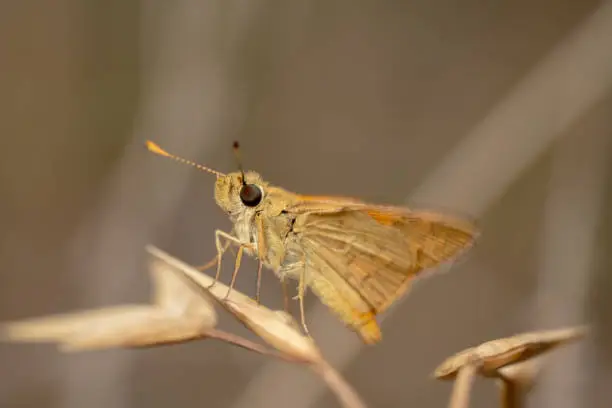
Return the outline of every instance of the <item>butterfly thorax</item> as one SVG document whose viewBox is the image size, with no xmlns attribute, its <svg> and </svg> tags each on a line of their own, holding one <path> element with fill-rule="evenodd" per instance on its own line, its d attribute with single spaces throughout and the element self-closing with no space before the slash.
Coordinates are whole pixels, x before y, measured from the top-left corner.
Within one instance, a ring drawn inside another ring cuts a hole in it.
<svg viewBox="0 0 612 408">
<path fill-rule="evenodd" d="M 230 219 L 233 224 L 233 234 L 241 243 L 245 244 L 244 250 L 247 254 L 260 260 L 267 268 L 277 272 L 281 267 L 285 258 L 286 246 L 286 241 L 290 233 L 294 218 L 282 213 L 277 213 L 271 214 L 268 208 L 264 206 L 256 211 L 246 210 L 231 215 Z"/>
</svg>

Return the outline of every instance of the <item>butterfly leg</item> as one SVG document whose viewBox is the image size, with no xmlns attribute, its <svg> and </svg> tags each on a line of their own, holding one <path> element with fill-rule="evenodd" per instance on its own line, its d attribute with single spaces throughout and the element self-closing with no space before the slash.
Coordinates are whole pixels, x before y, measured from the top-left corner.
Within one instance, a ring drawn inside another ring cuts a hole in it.
<svg viewBox="0 0 612 408">
<path fill-rule="evenodd" d="M 223 254 L 229 245 L 232 243 L 236 244 L 241 248 L 244 244 L 233 236 L 225 232 L 220 230 L 215 230 L 215 243 L 217 251 L 216 261 L 217 265 L 217 269 L 214 281 L 208 288 L 212 288 L 219 279 L 220 278 L 222 257 Z M 225 249 L 221 243 L 221 238 L 223 238 L 226 240 L 226 244 Z"/>
<path fill-rule="evenodd" d="M 290 307 L 289 297 L 288 293 L 287 282 L 284 276 L 281 276 L 280 279 L 281 287 L 282 285 L 283 299 L 284 311 L 289 314 L 291 314 Z"/>
<path fill-rule="evenodd" d="M 266 253 L 266 245 L 264 224 L 264 220 L 261 215 L 257 215 L 255 220 L 257 231 L 258 237 L 262 237 L 258 240 L 257 251 L 257 255 L 259 263 L 258 265 L 256 285 L 256 302 L 258 306 L 260 303 L 260 299 L 261 277 L 263 264 L 263 260 Z"/>
<path fill-rule="evenodd" d="M 227 300 L 234 286 L 238 271 L 240 267 L 243 252 L 245 245 L 240 245 L 237 251 L 237 254 L 235 262 L 235 266 L 231 281 L 226 296 L 225 294 L 224 300 Z"/>
<path fill-rule="evenodd" d="M 205 264 L 196 267 L 196 269 L 202 272 L 216 265 L 217 265 L 217 259 L 220 255 L 218 252 L 210 261 Z M 231 242 L 230 241 L 226 241 L 224 246 L 221 251 L 221 255 L 227 250 Z"/>
<path fill-rule="evenodd" d="M 306 290 L 306 278 L 305 274 L 307 268 L 303 267 L 300 273 L 300 277 L 298 287 L 298 295 L 300 310 L 300 316 L 302 325 L 304 329 L 305 333 L 308 337 L 312 337 L 309 331 L 306 323 L 305 312 L 304 302 Z"/>
<path fill-rule="evenodd" d="M 256 299 L 255 299 L 258 306 L 260 303 L 260 296 L 261 282 L 261 278 L 263 263 L 260 258 L 257 272 L 256 289 Z"/>
</svg>

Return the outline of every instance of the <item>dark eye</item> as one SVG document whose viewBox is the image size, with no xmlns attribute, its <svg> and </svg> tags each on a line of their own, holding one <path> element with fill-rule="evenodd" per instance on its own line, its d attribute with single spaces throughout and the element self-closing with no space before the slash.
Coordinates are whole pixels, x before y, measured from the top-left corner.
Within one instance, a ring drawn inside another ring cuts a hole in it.
<svg viewBox="0 0 612 408">
<path fill-rule="evenodd" d="M 255 207 L 261 202 L 262 198 L 262 191 L 257 185 L 253 184 L 246 184 L 241 187 L 240 194 L 240 198 L 243 204 L 249 207 Z"/>
</svg>

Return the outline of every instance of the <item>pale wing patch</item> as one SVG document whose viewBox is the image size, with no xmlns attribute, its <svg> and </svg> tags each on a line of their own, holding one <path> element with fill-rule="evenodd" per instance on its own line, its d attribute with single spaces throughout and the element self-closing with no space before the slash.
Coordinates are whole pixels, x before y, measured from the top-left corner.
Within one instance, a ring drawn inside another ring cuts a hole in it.
<svg viewBox="0 0 612 408">
<path fill-rule="evenodd" d="M 296 277 L 298 270 L 305 267 L 306 282 L 317 296 L 347 324 L 357 330 L 366 341 L 380 335 L 374 317 L 385 310 L 409 289 L 414 278 L 422 271 L 436 266 L 454 257 L 471 245 L 475 235 L 467 223 L 454 224 L 442 218 L 438 220 L 426 213 L 380 211 L 372 208 L 366 209 L 362 208 L 327 213 L 311 213 L 299 215 L 293 227 L 294 245 L 300 252 L 300 268 L 294 263 L 291 268 L 286 258 L 281 269 Z"/>
<path fill-rule="evenodd" d="M 345 281 L 333 279 L 338 275 L 330 274 L 323 275 L 316 271 L 309 271 L 310 281 L 309 285 L 318 298 L 346 324 L 358 332 L 365 343 L 372 344 L 378 342 L 381 338 L 380 330 L 375 318 L 375 313 L 372 312 L 368 303 L 363 300 L 356 292 L 350 289 Z"/>
<path fill-rule="evenodd" d="M 407 240 L 416 258 L 415 261 L 420 268 L 425 269 L 436 267 L 441 264 L 455 259 L 462 253 L 472 247 L 478 235 L 478 231 L 475 224 L 463 219 L 448 217 L 437 213 L 421 211 L 410 211 L 403 213 L 388 213 L 370 210 L 368 214 L 381 223 L 397 228 Z"/>
<path fill-rule="evenodd" d="M 420 267 L 425 269 L 435 267 L 442 263 L 450 261 L 457 258 L 460 254 L 468 250 L 472 246 L 477 235 L 476 231 L 459 228 L 451 224 L 438 223 L 429 221 L 426 219 L 415 217 L 407 217 L 405 224 L 399 227 L 410 243 L 415 249 L 418 257 L 417 261 Z"/>
<path fill-rule="evenodd" d="M 412 277 L 415 267 L 408 243 L 399 231 L 395 228 L 379 224 L 366 214 L 352 211 L 338 214 L 314 215 L 307 215 L 300 226 L 296 223 L 295 231 L 300 235 L 300 243 L 304 252 L 307 271 L 317 272 L 337 287 L 340 295 L 346 297 L 352 296 L 368 306 L 368 311 L 376 314 L 384 310 L 388 305 L 407 284 Z M 347 301 L 356 302 L 354 298 Z"/>
<path fill-rule="evenodd" d="M 374 313 L 380 313 L 389 307 L 391 303 L 407 291 L 413 278 L 422 271 L 434 267 L 455 257 L 462 251 L 471 246 L 475 237 L 475 230 L 470 223 L 460 220 L 454 220 L 431 213 L 420 212 L 386 213 L 373 211 L 348 210 L 331 214 L 310 214 L 298 217 L 294 230 L 304 251 L 308 268 L 316 271 L 325 276 L 334 275 L 334 280 L 344 282 L 345 291 L 356 292 L 369 306 Z"/>
</svg>

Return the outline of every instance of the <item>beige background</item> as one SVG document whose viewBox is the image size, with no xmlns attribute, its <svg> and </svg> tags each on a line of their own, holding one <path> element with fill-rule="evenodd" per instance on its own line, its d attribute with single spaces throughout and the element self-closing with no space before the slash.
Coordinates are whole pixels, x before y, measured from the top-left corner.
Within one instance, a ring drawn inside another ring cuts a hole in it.
<svg viewBox="0 0 612 408">
<path fill-rule="evenodd" d="M 230 227 L 212 200 L 213 178 L 146 154 L 141 142 L 150 137 L 169 149 L 226 172 L 236 169 L 230 141 L 240 139 L 244 164 L 276 184 L 301 193 L 351 195 L 382 203 L 423 205 L 479 216 L 484 231 L 479 245 L 451 272 L 423 282 L 384 319 L 384 342 L 366 349 L 312 298 L 307 301 L 311 320 L 321 347 L 372 407 L 445 407 L 451 385 L 431 380 L 430 373 L 447 355 L 478 342 L 536 328 L 549 328 L 591 320 L 597 325 L 593 341 L 560 354 L 531 400 L 533 407 L 609 407 L 612 402 L 611 304 L 612 180 L 611 148 L 612 112 L 612 14 L 609 2 L 577 0 L 347 2 L 337 1 L 276 2 L 259 0 L 91 2 L 4 2 L 0 7 L 0 215 L 0 321 L 146 299 L 148 287 L 142 246 L 150 242 L 189 262 L 200 263 L 214 256 L 213 229 Z M 217 342 L 201 342 L 160 349 L 61 355 L 52 346 L 0 345 L 0 407 L 70 407 L 335 407 L 337 401 L 308 373 Z M 478 381 L 472 407 L 492 407 L 497 401 L 493 383 Z M 263 302 L 280 308 L 281 288 L 270 273 L 264 277 Z M 240 274 L 239 290 L 254 293 L 253 262 Z M 248 335 L 240 326 L 225 317 L 221 327 Z"/>
</svg>

